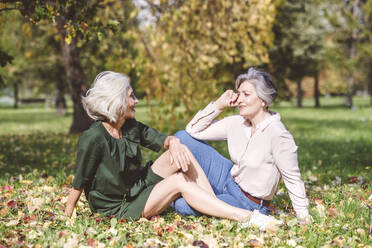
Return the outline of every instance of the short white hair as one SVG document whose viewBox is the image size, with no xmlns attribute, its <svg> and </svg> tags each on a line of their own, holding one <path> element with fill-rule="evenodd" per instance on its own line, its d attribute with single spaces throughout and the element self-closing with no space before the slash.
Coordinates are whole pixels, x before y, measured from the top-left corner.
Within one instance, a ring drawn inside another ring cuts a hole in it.
<svg viewBox="0 0 372 248">
<path fill-rule="evenodd" d="M 91 88 L 87 92 L 85 97 L 82 97 L 82 103 L 84 108 L 89 116 L 94 120 L 98 120 L 107 121 L 113 123 L 117 122 L 121 116 L 125 113 L 127 105 L 126 101 L 126 97 L 130 86 L 130 81 L 129 77 L 123 74 L 110 71 L 105 71 L 98 74 L 95 79 Z"/>
<path fill-rule="evenodd" d="M 235 84 L 237 91 L 238 89 L 242 83 L 247 82 L 251 83 L 255 86 L 257 93 L 258 97 L 265 102 L 267 106 L 270 106 L 278 95 L 278 91 L 274 81 L 274 78 L 268 73 L 251 67 L 248 71 L 247 73 L 242 74 L 237 77 Z"/>
</svg>

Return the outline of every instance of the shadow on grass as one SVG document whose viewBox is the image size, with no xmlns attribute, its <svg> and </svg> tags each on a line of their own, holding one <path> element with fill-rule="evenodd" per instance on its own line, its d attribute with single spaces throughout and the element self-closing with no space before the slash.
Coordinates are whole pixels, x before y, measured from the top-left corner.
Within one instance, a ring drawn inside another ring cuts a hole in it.
<svg viewBox="0 0 372 248">
<path fill-rule="evenodd" d="M 36 124 L 40 122 L 41 121 L 49 121 L 57 119 L 63 119 L 72 116 L 72 113 L 68 112 L 64 115 L 56 115 L 56 113 L 51 111 L 52 112 L 46 112 L 45 110 L 41 109 L 22 109 L 18 112 L 14 111 L 8 113 L 10 114 L 4 113 L 1 114 L 0 124 L 10 123 L 25 124 L 32 124 L 30 123 Z"/>
<path fill-rule="evenodd" d="M 34 133 L 36 134 L 22 135 L 6 135 L 0 136 L 0 182 L 8 180 L 12 176 L 20 175 L 31 172 L 35 169 L 42 171 L 44 176 L 52 176 L 56 177 L 62 173 L 60 180 L 65 180 L 66 176 L 72 172 L 75 158 L 76 144 L 78 136 L 61 134 L 43 133 Z"/>
</svg>

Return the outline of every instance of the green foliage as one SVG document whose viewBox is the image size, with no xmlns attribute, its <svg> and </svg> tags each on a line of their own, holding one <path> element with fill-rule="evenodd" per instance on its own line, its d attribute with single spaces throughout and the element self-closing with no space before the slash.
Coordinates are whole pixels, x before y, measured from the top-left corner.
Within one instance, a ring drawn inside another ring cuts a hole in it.
<svg viewBox="0 0 372 248">
<path fill-rule="evenodd" d="M 100 0 L 94 1 L 58 0 L 60 1 L 40 0 L 33 1 L 23 0 L 18 1 L 3 1 L 4 3 L 0 6 L 0 10 L 13 9 L 18 9 L 22 15 L 26 17 L 31 23 L 37 23 L 43 20 L 48 20 L 54 22 L 58 19 L 63 19 L 64 27 L 66 30 L 66 41 L 77 35 L 91 35 L 91 29 L 86 30 L 88 26 L 87 21 L 93 20 L 99 8 L 104 3 L 109 4 L 114 1 L 106 1 Z M 101 22 L 94 22 L 89 23 L 93 29 L 101 25 Z"/>
<path fill-rule="evenodd" d="M 11 62 L 14 58 L 10 55 L 8 54 L 4 51 L 0 49 L 0 66 L 3 67 L 7 65 L 8 63 L 12 63 Z"/>
<path fill-rule="evenodd" d="M 95 39 L 101 41 L 103 36 L 111 32 L 120 30 L 120 22 L 117 18 L 115 10 L 119 10 L 123 6 L 130 6 L 130 4 L 125 5 L 125 1 L 102 0 L 92 1 L 83 1 L 69 0 L 51 1 L 47 0 L 25 1 L 6 1 L 0 5 L 0 11 L 4 11 L 12 9 L 18 9 L 22 15 L 28 19 L 31 23 L 40 23 L 44 21 L 55 26 L 57 30 L 57 34 L 64 65 L 66 80 L 69 85 L 71 97 L 74 107 L 74 116 L 70 131 L 73 133 L 78 133 L 85 130 L 89 127 L 91 120 L 86 113 L 81 103 L 81 96 L 88 87 L 86 75 L 81 64 L 80 55 L 82 45 L 81 41 Z M 59 91 L 68 87 L 57 87 Z M 57 71 L 60 71 L 61 67 L 56 66 Z M 58 85 L 61 86 L 60 79 Z"/>
<path fill-rule="evenodd" d="M 0 30 L 1 38 L 0 43 L 14 58 L 13 63 L 6 66 L 1 72 L 6 80 L 5 87 L 12 88 L 15 83 L 22 87 L 22 97 L 34 97 L 43 94 L 52 94 L 55 90 L 57 85 L 65 85 L 64 69 L 62 59 L 60 52 L 56 29 L 52 26 L 42 22 L 38 27 L 24 21 L 23 17 L 16 12 L 3 14 L 8 21 L 3 24 Z"/>
<path fill-rule="evenodd" d="M 15 246 L 55 247 L 72 246 L 157 247 L 201 246 L 206 243 L 211 247 L 241 247 L 250 246 L 279 247 L 302 246 L 300 247 L 366 246 L 370 244 L 370 235 L 371 175 L 372 161 L 369 152 L 372 146 L 371 110 L 366 99 L 360 98 L 355 99 L 356 110 L 342 108 L 342 98 L 321 98 L 323 109 L 311 108 L 312 103 L 306 99 L 303 109 L 295 109 L 291 103 L 283 102 L 273 108 L 281 114 L 283 121 L 294 136 L 298 147 L 300 167 L 310 201 L 310 212 L 314 220 L 312 224 L 305 226 L 300 226 L 294 217 L 289 198 L 283 183 L 273 201 L 279 212 L 278 218 L 284 221 L 284 226 L 275 234 L 261 232 L 254 228 L 242 229 L 237 222 L 204 216 L 200 217 L 183 217 L 168 209 L 165 213 L 150 220 L 128 221 L 105 217 L 91 213 L 86 199 L 83 195 L 77 205 L 76 215 L 69 219 L 63 216 L 64 205 L 70 188 L 74 166 L 77 136 L 66 135 L 72 115 L 56 118 L 51 111 L 38 106 L 23 108 L 17 110 L 2 108 L 0 112 L 0 210 L 0 244 L 4 246 Z M 136 111 L 137 119 L 147 122 L 149 109 L 141 104 Z M 144 161 L 157 158 L 159 155 L 144 149 Z M 225 142 L 218 142 L 217 149 L 226 156 L 228 151 Z M 184 127 L 186 123 L 182 119 L 179 128 Z"/>
<path fill-rule="evenodd" d="M 283 97 L 288 96 L 289 91 L 285 90 L 285 80 L 288 79 L 296 81 L 305 77 L 317 75 L 323 68 L 325 60 L 326 38 L 328 34 L 327 26 L 327 21 L 324 15 L 324 10 L 326 6 L 316 0 L 307 0 L 303 1 L 285 0 L 278 6 L 276 18 L 273 28 L 273 32 L 275 36 L 274 45 L 270 52 L 270 62 L 267 67 L 273 74 L 277 81 L 281 89 L 280 93 Z"/>
<path fill-rule="evenodd" d="M 188 119 L 201 107 L 216 97 L 226 88 L 233 88 L 235 76 L 250 66 L 268 62 L 268 48 L 272 45 L 273 37 L 270 31 L 275 17 L 275 6 L 272 1 L 232 1 L 228 0 L 206 1 L 191 0 L 189 1 L 147 1 L 153 12 L 153 16 L 157 17 L 155 23 L 144 30 L 144 35 L 142 39 L 144 53 L 146 53 L 148 58 L 144 67 L 145 80 L 141 80 L 142 87 L 146 89 L 148 98 L 157 100 L 158 104 L 151 112 L 155 126 L 165 128 L 174 129 L 176 122 L 180 117 L 176 111 L 181 105 L 185 107 L 180 115 L 184 119 Z"/>
<path fill-rule="evenodd" d="M 371 35 L 372 19 L 370 15 L 371 11 L 371 0 L 365 0 L 347 1 L 339 0 L 333 0 L 328 5 L 326 14 L 333 31 L 329 41 L 330 46 L 329 51 L 329 60 L 334 72 L 341 75 L 340 82 L 344 85 L 345 91 L 350 97 L 358 89 L 365 89 L 368 81 L 371 81 L 371 75 L 369 74 L 371 63 Z M 347 102 L 348 106 L 353 102 Z"/>
<path fill-rule="evenodd" d="M 11 63 L 14 58 L 10 55 L 5 52 L 0 48 L 0 66 L 3 67 L 7 65 L 9 63 Z M 4 87 L 5 85 L 5 84 L 1 75 L 0 76 L 0 88 Z"/>
</svg>

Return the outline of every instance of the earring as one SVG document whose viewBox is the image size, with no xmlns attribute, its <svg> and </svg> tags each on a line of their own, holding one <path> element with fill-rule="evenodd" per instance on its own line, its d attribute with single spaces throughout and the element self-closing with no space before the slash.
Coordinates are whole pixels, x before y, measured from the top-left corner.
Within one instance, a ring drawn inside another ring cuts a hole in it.
<svg viewBox="0 0 372 248">
<path fill-rule="evenodd" d="M 262 106 L 265 107 L 265 102 L 262 102 Z"/>
</svg>

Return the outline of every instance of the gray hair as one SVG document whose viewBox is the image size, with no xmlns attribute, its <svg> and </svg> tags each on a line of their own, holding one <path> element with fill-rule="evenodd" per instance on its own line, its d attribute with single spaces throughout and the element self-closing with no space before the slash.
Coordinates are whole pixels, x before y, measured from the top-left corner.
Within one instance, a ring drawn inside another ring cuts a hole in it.
<svg viewBox="0 0 372 248">
<path fill-rule="evenodd" d="M 87 92 L 85 97 L 82 97 L 82 103 L 84 108 L 89 116 L 94 120 L 99 120 L 108 121 L 112 123 L 117 122 L 121 116 L 125 113 L 127 105 L 126 100 L 127 93 L 130 86 L 130 81 L 129 77 L 123 74 L 110 71 L 105 71 L 98 74 L 95 79 L 91 88 Z"/>
<path fill-rule="evenodd" d="M 252 67 L 252 68 L 249 69 L 247 73 L 242 74 L 237 77 L 235 84 L 236 89 L 239 90 L 238 89 L 242 83 L 248 81 L 254 85 L 256 89 L 258 97 L 263 100 L 266 104 L 268 106 L 270 106 L 273 102 L 277 96 L 278 92 L 273 78 L 270 74 L 263 71 L 261 71 Z"/>
</svg>

